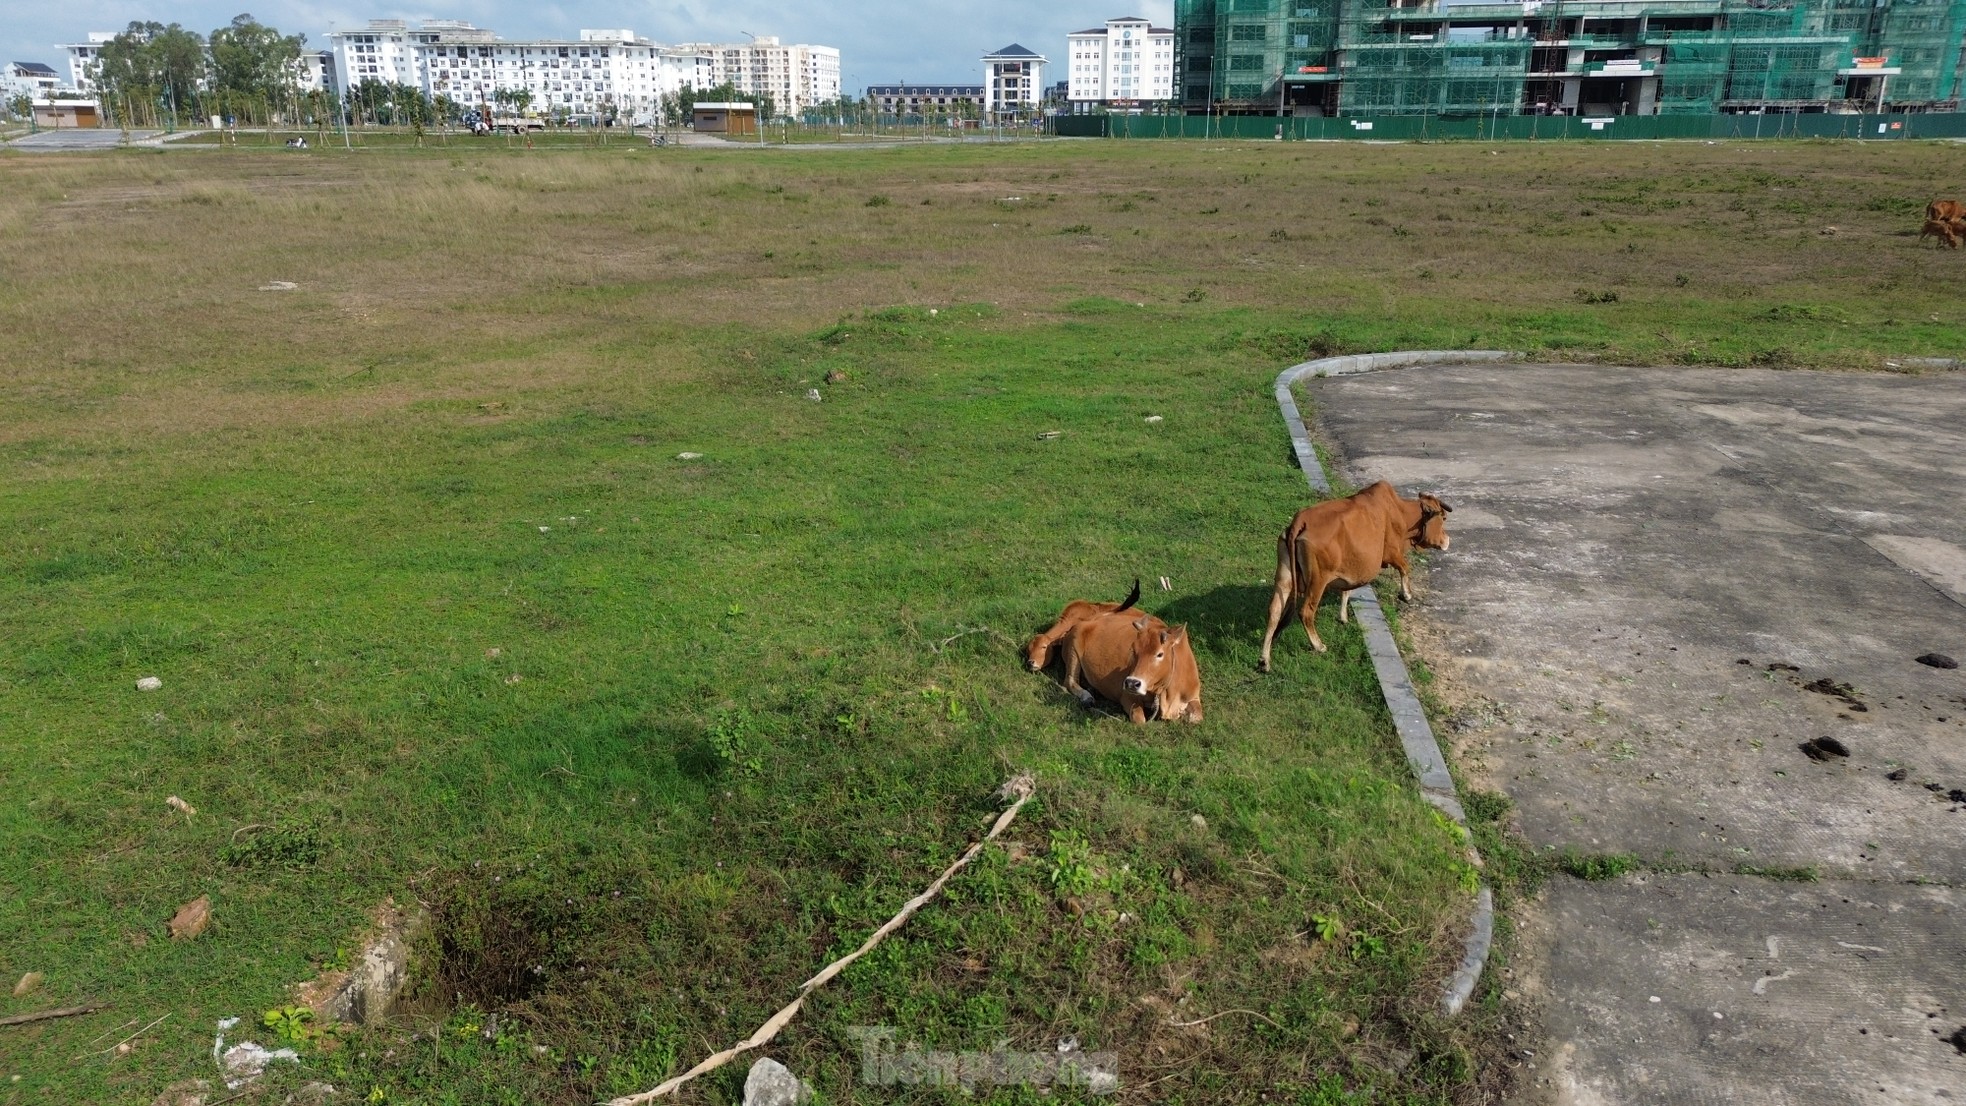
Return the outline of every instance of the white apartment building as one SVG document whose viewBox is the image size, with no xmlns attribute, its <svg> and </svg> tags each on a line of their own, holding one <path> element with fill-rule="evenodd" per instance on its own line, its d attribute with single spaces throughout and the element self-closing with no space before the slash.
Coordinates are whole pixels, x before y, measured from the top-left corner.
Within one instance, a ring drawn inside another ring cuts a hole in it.
<svg viewBox="0 0 1966 1106">
<path fill-rule="evenodd" d="M 686 84 L 701 88 L 715 84 L 713 58 L 695 49 L 660 45 L 638 37 L 629 29 L 582 30 L 578 39 L 505 41 L 491 31 L 458 21 L 430 20 L 413 27 L 399 20 L 372 20 L 366 28 L 329 34 L 336 65 L 346 89 L 369 79 L 412 85 L 431 97 L 443 96 L 462 105 L 494 105 L 498 89 L 531 91 L 530 111 L 576 115 L 600 114 L 611 108 L 627 121 L 647 121 L 657 114 L 661 96 L 679 91 Z"/>
<path fill-rule="evenodd" d="M 1014 43 L 981 58 L 984 68 L 983 110 L 987 119 L 1000 120 L 1034 115 L 1039 108 L 1043 91 L 1042 75 L 1048 59 L 1018 44 Z"/>
<path fill-rule="evenodd" d="M 1174 31 L 1150 26 L 1148 21 L 1134 16 L 1107 20 L 1105 26 L 1068 34 L 1068 85 L 1066 98 L 1072 111 L 1085 114 L 1102 105 L 1109 110 L 1137 110 L 1142 105 L 1175 99 Z"/>
<path fill-rule="evenodd" d="M 0 95 L 9 100 L 25 94 L 31 100 L 45 100 L 51 92 L 63 87 L 56 71 L 43 63 L 15 61 L 9 64 L 0 76 Z"/>
<path fill-rule="evenodd" d="M 95 90 L 91 74 L 99 59 L 102 47 L 116 37 L 116 32 L 88 32 L 87 42 L 67 44 L 61 46 L 67 53 L 70 76 L 68 87 L 86 92 Z"/>
<path fill-rule="evenodd" d="M 817 104 L 840 97 L 840 54 L 838 48 L 805 44 L 782 45 L 776 37 L 765 36 L 741 44 L 697 43 L 684 45 L 708 53 L 713 60 L 712 86 L 728 82 L 742 93 L 771 96 L 775 109 L 782 115 L 796 115 Z"/>
</svg>

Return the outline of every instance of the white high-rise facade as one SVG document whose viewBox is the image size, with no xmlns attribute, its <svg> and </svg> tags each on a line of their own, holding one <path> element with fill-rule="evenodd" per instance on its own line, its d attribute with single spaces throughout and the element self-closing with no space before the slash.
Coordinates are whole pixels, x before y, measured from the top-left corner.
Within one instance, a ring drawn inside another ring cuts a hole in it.
<svg viewBox="0 0 1966 1106">
<path fill-rule="evenodd" d="M 1032 116 L 1038 111 L 1043 95 L 1043 71 L 1049 60 L 1019 44 L 1014 43 L 982 57 L 985 73 L 983 110 L 987 118 L 998 121 Z"/>
<path fill-rule="evenodd" d="M 1108 20 L 1103 27 L 1068 34 L 1068 101 L 1075 112 L 1086 112 L 1101 104 L 1111 109 L 1125 110 L 1174 99 L 1174 31 L 1150 26 L 1148 21 L 1134 16 Z"/>
<path fill-rule="evenodd" d="M 744 43 L 693 43 L 686 46 L 710 54 L 714 70 L 711 85 L 731 84 L 741 93 L 769 96 L 780 115 L 796 115 L 820 103 L 837 99 L 840 94 L 840 54 L 838 48 L 805 44 L 781 45 L 776 37 L 760 37 Z"/>
<path fill-rule="evenodd" d="M 102 47 L 116 38 L 116 32 L 88 32 L 87 42 L 66 44 L 61 47 L 67 52 L 70 75 L 70 88 L 86 92 L 94 92 L 93 71 L 99 60 Z"/>
<path fill-rule="evenodd" d="M 414 27 L 397 20 L 375 20 L 362 29 L 332 32 L 329 37 L 344 88 L 354 88 L 367 79 L 411 85 L 433 98 L 441 96 L 464 106 L 497 105 L 498 90 L 530 91 L 529 110 L 543 114 L 602 115 L 611 112 L 630 121 L 652 119 L 658 112 L 662 95 L 677 93 L 685 84 L 703 88 L 715 84 L 713 58 L 695 49 L 654 44 L 626 29 L 582 30 L 578 39 L 505 41 L 489 30 L 454 21 L 426 21 Z"/>
</svg>

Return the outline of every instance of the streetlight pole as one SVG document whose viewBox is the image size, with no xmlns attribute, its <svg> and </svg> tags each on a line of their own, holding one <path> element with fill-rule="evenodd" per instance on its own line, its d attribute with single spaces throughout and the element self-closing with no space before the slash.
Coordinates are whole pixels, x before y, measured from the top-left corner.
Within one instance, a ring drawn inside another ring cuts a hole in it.
<svg viewBox="0 0 1966 1106">
<path fill-rule="evenodd" d="M 760 113 L 757 109 L 758 102 L 753 100 L 754 110 L 754 124 L 757 130 L 761 147 L 765 144 L 764 123 Z M 755 68 L 756 60 L 755 54 L 757 35 L 747 31 L 739 31 L 751 40 L 751 56 L 747 59 L 747 63 Z"/>
</svg>

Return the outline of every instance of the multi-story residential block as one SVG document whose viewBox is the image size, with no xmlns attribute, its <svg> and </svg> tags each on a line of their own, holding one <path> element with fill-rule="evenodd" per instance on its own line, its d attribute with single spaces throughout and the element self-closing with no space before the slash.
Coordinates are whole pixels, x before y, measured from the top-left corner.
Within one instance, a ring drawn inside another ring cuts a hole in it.
<svg viewBox="0 0 1966 1106">
<path fill-rule="evenodd" d="M 976 117 L 980 111 L 983 99 L 983 85 L 901 85 L 868 85 L 865 94 L 878 114 L 894 116 L 935 116 Z"/>
<path fill-rule="evenodd" d="M 692 43 L 685 46 L 710 54 L 713 61 L 712 85 L 730 84 L 740 93 L 770 97 L 774 108 L 781 114 L 796 115 L 818 104 L 835 100 L 840 96 L 840 52 L 834 47 L 803 44 L 783 45 L 776 37 L 762 36 L 744 43 Z"/>
<path fill-rule="evenodd" d="M 18 96 L 25 95 L 31 100 L 46 99 L 49 94 L 62 86 L 60 77 L 54 69 L 44 63 L 15 61 L 9 64 L 0 78 L 0 98 L 11 100 Z"/>
<path fill-rule="evenodd" d="M 1966 0 L 1522 0 L 1516 3 L 1402 0 L 1176 0 L 1180 95 L 1186 110 L 1240 113 L 1551 113 L 1591 115 L 1757 112 L 1835 112 L 1957 109 L 1966 59 Z"/>
<path fill-rule="evenodd" d="M 372 80 L 387 84 L 418 85 L 414 51 L 410 39 L 411 29 L 407 21 L 397 19 L 369 20 L 365 27 L 351 31 L 330 30 L 328 40 L 336 71 L 345 87 L 351 88 Z M 442 31 L 427 33 L 441 37 Z"/>
<path fill-rule="evenodd" d="M 982 57 L 985 74 L 983 112 L 993 121 L 1002 121 L 1030 117 L 1038 112 L 1043 91 L 1043 71 L 1049 59 L 1014 43 Z"/>
<path fill-rule="evenodd" d="M 1105 26 L 1068 34 L 1066 99 L 1073 111 L 1083 113 L 1102 107 L 1109 110 L 1136 111 L 1149 104 L 1165 104 L 1175 100 L 1175 38 L 1173 29 L 1152 27 L 1148 21 L 1134 16 L 1107 20 Z"/>
<path fill-rule="evenodd" d="M 573 115 L 617 115 L 633 120 L 650 119 L 658 112 L 662 97 L 689 85 L 705 88 L 715 83 L 713 58 L 695 49 L 654 44 L 626 29 L 582 30 L 578 39 L 506 41 L 491 31 L 458 21 L 426 21 L 413 28 L 402 21 L 376 20 L 361 29 L 330 33 L 336 65 L 347 88 L 369 79 L 411 85 L 433 98 L 441 96 L 464 106 L 498 106 L 500 90 L 530 92 L 530 111 Z"/>
<path fill-rule="evenodd" d="M 296 63 L 297 83 L 298 90 L 302 92 L 325 92 L 331 95 L 339 95 L 341 87 L 336 74 L 334 52 L 327 50 L 303 50 Z"/>
<path fill-rule="evenodd" d="M 102 47 L 117 37 L 114 32 L 89 32 L 85 42 L 65 44 L 61 47 L 67 53 L 69 72 L 69 87 L 85 92 L 94 91 L 93 70 L 99 60 Z"/>
</svg>

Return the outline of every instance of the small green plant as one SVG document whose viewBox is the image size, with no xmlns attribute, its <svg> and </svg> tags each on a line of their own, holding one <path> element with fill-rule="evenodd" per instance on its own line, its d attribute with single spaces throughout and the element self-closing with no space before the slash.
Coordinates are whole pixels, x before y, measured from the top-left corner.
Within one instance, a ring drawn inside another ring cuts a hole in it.
<svg viewBox="0 0 1966 1106">
<path fill-rule="evenodd" d="M 750 738 L 755 724 L 749 713 L 741 710 L 720 712 L 713 720 L 709 729 L 708 738 L 712 750 L 725 769 L 746 776 L 757 776 L 762 770 L 762 761 L 751 749 Z"/>
<path fill-rule="evenodd" d="M 1613 290 L 1606 290 L 1594 291 L 1578 287 L 1573 294 L 1578 301 L 1585 304 L 1609 304 L 1619 302 L 1619 294 Z"/>
<path fill-rule="evenodd" d="M 1080 223 L 1061 228 L 1058 234 L 1065 235 L 1087 235 L 1093 232 L 1089 224 Z"/>
<path fill-rule="evenodd" d="M 1046 866 L 1049 881 L 1057 894 L 1067 897 L 1081 896 L 1092 892 L 1096 883 L 1091 861 L 1091 847 L 1083 835 L 1071 829 L 1052 832 Z"/>
<path fill-rule="evenodd" d="M 888 196 L 876 194 L 868 198 L 865 202 L 865 206 L 871 208 L 889 206 L 892 202 Z"/>
<path fill-rule="evenodd" d="M 304 1043 L 316 1035 L 312 1025 L 315 1016 L 313 1011 L 307 1007 L 290 1005 L 271 1009 L 264 1012 L 261 1020 L 263 1025 L 283 1041 L 294 1044 Z"/>
<path fill-rule="evenodd" d="M 1344 932 L 1342 919 L 1337 914 L 1312 914 L 1311 919 L 1311 931 L 1319 941 L 1335 942 Z"/>
<path fill-rule="evenodd" d="M 1207 295 L 1206 291 L 1200 288 L 1194 288 L 1183 294 L 1182 298 L 1182 302 L 1189 303 L 1199 303 L 1203 301 Z"/>
<path fill-rule="evenodd" d="M 1352 937 L 1349 953 L 1353 960 L 1379 959 L 1384 957 L 1388 949 L 1383 938 L 1365 932 L 1355 932 Z"/>
</svg>

